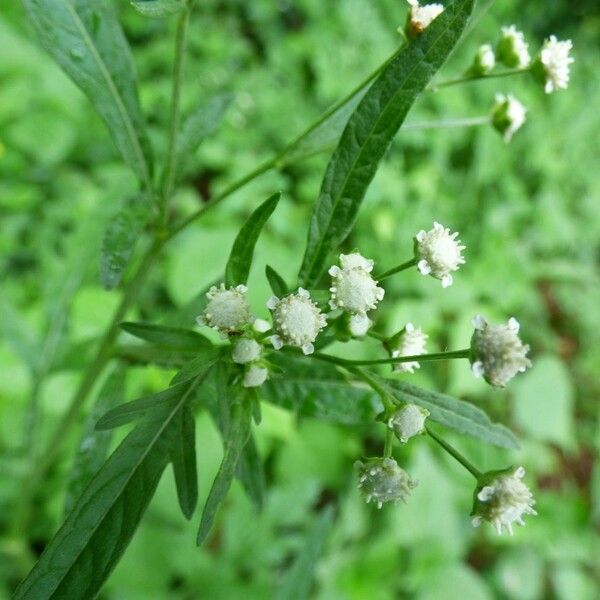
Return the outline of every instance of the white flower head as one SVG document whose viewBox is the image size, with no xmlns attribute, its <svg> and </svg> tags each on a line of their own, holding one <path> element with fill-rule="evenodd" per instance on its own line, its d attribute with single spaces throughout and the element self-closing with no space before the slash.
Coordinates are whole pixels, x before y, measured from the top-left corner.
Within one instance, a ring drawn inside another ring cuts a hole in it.
<svg viewBox="0 0 600 600">
<path fill-rule="evenodd" d="M 435 278 L 440 279 L 444 288 L 450 286 L 453 281 L 452 272 L 456 271 L 465 261 L 461 254 L 465 248 L 457 238 L 459 233 L 451 233 L 449 229 L 434 221 L 433 228 L 427 232 L 423 230 L 419 231 L 416 236 L 415 251 L 418 262 L 417 266 L 422 275 L 430 275 Z"/>
<path fill-rule="evenodd" d="M 332 277 L 330 306 L 333 310 L 339 308 L 353 315 L 365 316 L 368 310 L 374 309 L 379 301 L 383 299 L 385 291 L 377 283 L 370 274 L 373 267 L 373 261 L 365 258 L 357 253 L 347 255 L 340 255 L 340 263 L 343 267 L 333 266 L 328 271 Z"/>
<path fill-rule="evenodd" d="M 571 40 L 562 41 L 558 41 L 556 37 L 553 35 L 545 41 L 540 53 L 536 67 L 536 71 L 540 72 L 541 78 L 544 82 L 544 92 L 551 93 L 560 89 L 565 89 L 568 87 L 570 72 L 570 64 L 574 62 L 574 58 L 570 56 L 570 52 L 573 46 Z"/>
<path fill-rule="evenodd" d="M 352 336 L 357 337 L 362 337 L 366 335 L 373 322 L 365 315 L 351 315 L 348 321 L 348 328 Z"/>
<path fill-rule="evenodd" d="M 264 367 L 257 364 L 251 364 L 246 368 L 243 379 L 242 384 L 243 387 L 258 387 L 262 385 L 266 380 L 268 375 L 268 369 Z"/>
<path fill-rule="evenodd" d="M 200 325 L 206 325 L 224 334 L 240 332 L 247 325 L 253 321 L 250 311 L 250 306 L 246 298 L 247 286 L 240 285 L 227 289 L 223 283 L 218 287 L 212 286 L 206 296 L 208 300 L 206 307 L 200 316 L 197 317 L 196 322 Z"/>
<path fill-rule="evenodd" d="M 444 9 L 443 5 L 436 3 L 421 5 L 419 4 L 418 0 L 407 0 L 410 7 L 407 28 L 407 32 L 409 36 L 413 37 L 423 32 L 432 22 L 436 18 L 442 13 Z"/>
<path fill-rule="evenodd" d="M 507 27 L 502 27 L 500 40 L 497 45 L 496 52 L 497 59 L 502 63 L 508 67 L 513 68 L 523 69 L 529 66 L 531 60 L 528 49 L 528 45 L 525 41 L 524 34 L 516 29 L 514 25 Z"/>
<path fill-rule="evenodd" d="M 238 364 L 245 364 L 256 361 L 260 358 L 262 346 L 255 340 L 248 338 L 241 338 L 234 345 L 232 353 L 232 360 Z"/>
<path fill-rule="evenodd" d="M 389 428 L 393 430 L 400 442 L 405 443 L 414 436 L 422 434 L 425 430 L 425 420 L 431 414 L 428 410 L 414 404 L 407 404 L 398 410 L 389 418 L 388 423 Z"/>
<path fill-rule="evenodd" d="M 358 487 L 361 491 L 367 503 L 372 501 L 376 503 L 378 508 L 382 507 L 383 503 L 392 502 L 396 503 L 400 501 L 405 502 L 411 491 L 417 485 L 402 468 L 401 469 L 393 458 L 368 459 L 365 463 L 358 461 L 354 464 L 358 471 Z"/>
<path fill-rule="evenodd" d="M 526 356 L 529 350 L 529 346 L 523 344 L 518 335 L 519 329 L 519 324 L 516 319 L 510 318 L 506 325 L 489 325 L 481 315 L 477 315 L 472 322 L 475 329 L 471 341 L 471 351 L 470 360 L 473 373 L 478 377 L 483 377 L 487 382 L 496 387 L 504 387 L 518 372 L 523 372 L 531 366 L 531 362 Z"/>
<path fill-rule="evenodd" d="M 496 62 L 494 51 L 491 44 L 483 44 L 478 48 L 473 62 L 472 71 L 478 75 L 487 75 L 494 69 Z"/>
<path fill-rule="evenodd" d="M 506 143 L 510 142 L 514 134 L 525 123 L 527 110 L 522 103 L 517 100 L 514 96 L 510 95 L 497 94 L 492 112 L 492 124 L 494 128 L 502 134 L 503 138 Z"/>
<path fill-rule="evenodd" d="M 472 523 L 476 528 L 484 521 L 489 521 L 500 535 L 505 527 L 511 536 L 513 534 L 513 524 L 524 525 L 523 517 L 528 514 L 533 515 L 537 514 L 533 507 L 535 503 L 531 492 L 522 480 L 525 474 L 523 467 L 514 468 L 512 467 L 504 471 L 487 473 L 482 476 L 483 485 L 479 484 L 475 491 L 472 515 Z"/>
<path fill-rule="evenodd" d="M 426 344 L 428 337 L 420 328 L 416 327 L 411 323 L 407 323 L 401 332 L 392 339 L 391 344 L 393 348 L 391 354 L 393 358 L 425 354 Z M 395 363 L 393 369 L 398 372 L 413 373 L 415 369 L 420 368 L 419 362 L 415 361 Z"/>
<path fill-rule="evenodd" d="M 311 354 L 314 350 L 313 343 L 319 333 L 326 325 L 326 317 L 312 300 L 309 293 L 304 288 L 299 288 L 297 292 L 280 299 L 274 296 L 269 299 L 267 306 L 272 312 L 273 316 L 275 333 L 270 339 L 275 349 L 279 349 L 284 345 L 289 345 L 301 348 L 304 354 Z"/>
</svg>

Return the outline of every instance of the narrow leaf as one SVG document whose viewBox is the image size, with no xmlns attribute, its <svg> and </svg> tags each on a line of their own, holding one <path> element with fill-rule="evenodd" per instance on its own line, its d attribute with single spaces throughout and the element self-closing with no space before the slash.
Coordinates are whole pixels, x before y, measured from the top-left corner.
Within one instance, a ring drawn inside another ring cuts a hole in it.
<svg viewBox="0 0 600 600">
<path fill-rule="evenodd" d="M 382 159 L 415 100 L 441 66 L 459 39 L 472 9 L 473 0 L 453 0 L 428 27 L 387 65 L 366 93 L 350 118 L 327 168 L 311 220 L 306 251 L 300 271 L 300 283 L 305 287 L 314 287 L 320 278 L 332 250 L 338 247 L 351 231 L 362 201 Z"/>
<path fill-rule="evenodd" d="M 138 0 L 131 2 L 132 7 L 141 15 L 152 18 L 164 18 L 180 12 L 184 9 L 184 4 L 182 0 Z"/>
<path fill-rule="evenodd" d="M 225 273 L 226 286 L 245 284 L 247 281 L 253 257 L 254 249 L 259 236 L 266 222 L 275 209 L 281 197 L 281 193 L 277 192 L 270 197 L 263 203 L 252 213 L 239 232 L 234 242 L 226 268 Z"/>
<path fill-rule="evenodd" d="M 193 515 L 198 499 L 198 493 L 195 428 L 195 420 L 190 404 L 185 404 L 179 412 L 175 421 L 177 429 L 171 453 L 171 458 L 176 484 L 178 498 L 181 509 L 185 517 L 189 520 Z"/>
<path fill-rule="evenodd" d="M 195 358 L 196 354 L 194 350 L 174 348 L 153 344 L 130 344 L 128 345 L 119 345 L 115 350 L 115 357 L 129 364 L 154 364 L 166 368 L 180 368 Z"/>
<path fill-rule="evenodd" d="M 172 386 L 189 380 L 196 377 L 203 372 L 208 370 L 218 359 L 219 355 L 219 349 L 213 346 L 197 351 L 197 356 L 193 359 L 184 365 L 171 381 Z"/>
<path fill-rule="evenodd" d="M 109 223 L 105 231 L 102 242 L 100 268 L 101 283 L 108 289 L 113 289 L 119 284 L 137 243 L 144 230 L 150 214 L 148 201 L 146 194 L 139 194 L 125 200 L 119 211 Z"/>
<path fill-rule="evenodd" d="M 235 473 L 238 461 L 250 434 L 251 417 L 249 404 L 242 395 L 231 407 L 231 417 L 225 443 L 224 455 L 219 469 L 208 496 L 203 512 L 197 538 L 197 544 L 201 545 L 206 538 L 213 524 L 218 508 L 225 498 L 228 492 Z"/>
<path fill-rule="evenodd" d="M 289 289 L 285 281 L 271 266 L 267 265 L 265 269 L 265 273 L 271 288 L 274 294 L 278 297 L 282 297 L 288 294 Z"/>
<path fill-rule="evenodd" d="M 236 477 L 239 480 L 248 496 L 258 509 L 261 511 L 264 505 L 266 490 L 266 481 L 263 463 L 259 454 L 253 434 L 251 432 L 250 435 L 237 464 Z"/>
<path fill-rule="evenodd" d="M 124 322 L 119 325 L 123 330 L 132 335 L 145 341 L 176 349 L 188 350 L 205 349 L 212 346 L 211 342 L 204 336 L 192 330 L 181 328 L 138 322 Z"/>
<path fill-rule="evenodd" d="M 112 3 L 104 0 L 23 0 L 29 16 L 42 44 L 52 57 L 83 91 L 103 119 L 124 159 L 148 188 L 151 183 L 151 157 L 136 89 L 136 76 L 129 47 L 121 29 Z"/>
</svg>

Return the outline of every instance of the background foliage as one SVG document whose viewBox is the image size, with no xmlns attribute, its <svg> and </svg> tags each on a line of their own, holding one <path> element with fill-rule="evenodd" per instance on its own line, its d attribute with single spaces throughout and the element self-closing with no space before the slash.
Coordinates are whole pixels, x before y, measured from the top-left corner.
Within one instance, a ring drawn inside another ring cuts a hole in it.
<svg viewBox="0 0 600 600">
<path fill-rule="evenodd" d="M 453 88 L 423 97 L 409 114 L 408 122 L 486 114 L 496 91 L 513 92 L 529 109 L 528 122 L 508 147 L 492 129 L 401 131 L 370 188 L 348 248 L 358 247 L 386 268 L 410 256 L 412 234 L 436 220 L 460 231 L 467 246 L 467 262 L 448 291 L 412 270 L 391 280 L 380 326 L 391 334 L 410 320 L 430 332 L 430 350 L 463 347 L 476 311 L 498 320 L 516 314 L 531 347 L 535 366 L 505 391 L 495 392 L 471 376 L 466 362 L 424 365 L 409 381 L 470 399 L 518 432 L 522 449 L 509 453 L 458 437 L 453 441 L 485 470 L 512 462 L 525 465 L 536 493 L 538 514 L 512 538 L 497 538 L 490 529 L 473 530 L 468 519 L 473 481 L 423 438 L 402 452 L 408 471 L 421 482 L 407 506 L 377 511 L 363 504 L 354 488 L 353 459 L 380 447 L 379 430 L 334 427 L 265 405 L 256 441 L 266 462 L 269 492 L 260 518 L 237 482 L 205 546 L 195 548 L 196 525 L 180 518 L 171 469 L 166 472 L 138 533 L 101 595 L 105 598 L 241 598 L 290 597 L 289 567 L 311 536 L 316 512 L 333 499 L 340 507 L 317 564 L 314 598 L 437 598 L 442 585 L 447 598 L 592 599 L 600 594 L 600 429 L 598 425 L 600 298 L 600 187 L 596 160 L 600 153 L 599 16 L 594 2 L 512 1 L 494 4 L 444 69 L 450 77 L 465 69 L 476 46 L 495 38 L 500 26 L 514 22 L 524 30 L 534 50 L 549 33 L 574 40 L 575 58 L 569 90 L 548 97 L 527 79 L 503 79 Z M 72 468 L 67 455 L 51 478 L 27 536 L 15 537 L 11 527 L 19 480 L 31 452 L 53 428 L 71 396 L 90 344 L 108 323 L 118 295 L 100 286 L 99 250 L 106 223 L 136 186 L 87 100 L 39 48 L 18 2 L 0 0 L 0 219 L 0 309 L 0 598 L 7 597 L 51 536 L 64 513 L 66 481 Z M 221 130 L 189 160 L 187 184 L 172 210 L 182 212 L 198 207 L 218 189 L 266 159 L 383 61 L 399 43 L 395 25 L 404 21 L 404 9 L 397 0 L 298 0 L 241 2 L 228 0 L 197 10 L 192 20 L 184 103 L 189 108 L 219 92 L 234 94 Z M 298 269 L 311 207 L 316 198 L 327 156 L 319 156 L 264 176 L 175 240 L 145 289 L 132 319 L 161 322 L 222 273 L 233 238 L 248 212 L 277 188 L 284 194 L 259 243 L 249 282 L 252 307 L 264 317 L 268 287 L 263 275 L 266 262 L 291 279 Z M 159 153 L 165 150 L 174 22 L 145 19 L 122 3 L 122 21 L 133 48 L 152 140 Z M 207 415 L 199 415 L 196 429 L 201 503 L 206 496 L 222 455 L 221 442 Z M 126 400 L 165 388 L 173 371 L 134 365 L 127 379 Z M 344 356 L 371 358 L 370 346 L 349 344 Z M 32 408 L 32 373 L 47 373 Z"/>
</svg>

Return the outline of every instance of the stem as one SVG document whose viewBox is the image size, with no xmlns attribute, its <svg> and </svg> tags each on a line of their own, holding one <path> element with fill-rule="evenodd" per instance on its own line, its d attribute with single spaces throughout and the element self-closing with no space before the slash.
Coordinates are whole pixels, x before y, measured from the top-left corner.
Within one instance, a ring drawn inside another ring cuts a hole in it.
<svg viewBox="0 0 600 600">
<path fill-rule="evenodd" d="M 441 120 L 435 121 L 410 123 L 403 125 L 402 131 L 422 130 L 444 128 L 451 128 L 470 127 L 490 124 L 491 120 L 491 116 L 482 116 L 478 117 Z"/>
<path fill-rule="evenodd" d="M 470 349 L 464 349 L 455 351 L 427 354 L 407 356 L 400 356 L 395 358 L 391 358 L 368 360 L 351 360 L 320 353 L 317 352 L 311 355 L 316 359 L 346 367 L 353 366 L 363 366 L 383 364 L 392 364 L 417 361 L 421 362 L 459 358 L 468 358 L 470 354 Z"/>
<path fill-rule="evenodd" d="M 352 367 L 346 366 L 347 370 L 366 383 L 380 396 L 385 408 L 387 412 L 393 412 L 395 409 L 395 404 L 386 389 L 382 386 L 367 372 L 357 367 Z M 317 356 L 313 354 L 313 356 Z"/>
<path fill-rule="evenodd" d="M 387 342 L 389 338 L 385 335 L 372 330 L 367 331 L 367 336 L 377 340 L 384 343 Z"/>
<path fill-rule="evenodd" d="M 180 124 L 181 100 L 181 90 L 183 79 L 186 40 L 190 17 L 190 9 L 186 6 L 182 13 L 177 26 L 175 60 L 173 75 L 173 81 L 170 120 L 168 150 L 162 180 L 163 184 L 162 193 L 160 204 L 161 212 L 164 214 L 167 202 L 171 195 L 173 187 L 176 167 L 176 142 Z"/>
<path fill-rule="evenodd" d="M 394 434 L 393 430 L 386 426 L 386 436 L 384 448 L 384 458 L 389 458 L 392 456 L 392 452 L 393 444 Z"/>
<path fill-rule="evenodd" d="M 380 281 L 384 279 L 401 271 L 411 268 L 417 264 L 417 258 L 413 258 L 379 275 L 376 275 L 375 278 L 376 280 Z"/>
<path fill-rule="evenodd" d="M 448 87 L 468 82 L 477 80 L 499 78 L 526 73 L 530 72 L 530 67 L 518 69 L 508 69 L 500 72 L 487 74 L 488 75 L 470 74 L 466 74 L 456 78 L 442 81 L 438 83 L 429 84 L 425 89 L 427 91 L 436 91 L 441 88 Z"/>
<path fill-rule="evenodd" d="M 456 449 L 437 435 L 434 431 L 427 426 L 425 428 L 429 436 L 433 439 L 449 454 L 463 466 L 477 479 L 481 478 L 482 473 Z"/>
</svg>

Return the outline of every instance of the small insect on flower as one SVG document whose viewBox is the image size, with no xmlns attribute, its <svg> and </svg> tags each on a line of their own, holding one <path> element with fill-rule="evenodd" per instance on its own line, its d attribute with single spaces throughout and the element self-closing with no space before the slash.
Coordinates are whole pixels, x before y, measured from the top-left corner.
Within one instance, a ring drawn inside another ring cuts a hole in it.
<svg viewBox="0 0 600 600">
<path fill-rule="evenodd" d="M 400 442 L 405 443 L 412 437 L 422 434 L 425 430 L 425 422 L 430 413 L 427 409 L 418 406 L 414 404 L 407 404 L 399 409 L 389 418 L 388 423 L 389 428 L 393 430 Z"/>
<path fill-rule="evenodd" d="M 422 33 L 444 10 L 444 6 L 438 3 L 420 5 L 418 0 L 407 0 L 410 7 L 407 25 L 406 28 L 406 32 L 409 37 L 414 37 Z"/>
<path fill-rule="evenodd" d="M 252 317 L 250 311 L 250 306 L 246 298 L 247 286 L 240 285 L 227 289 L 223 283 L 218 287 L 212 286 L 206 295 L 208 302 L 206 307 L 201 315 L 197 317 L 196 322 L 200 325 L 205 325 L 211 327 L 225 335 L 242 331 L 245 326 L 252 322 Z"/>
<path fill-rule="evenodd" d="M 275 349 L 279 349 L 285 345 L 300 347 L 305 354 L 310 354 L 314 352 L 313 344 L 319 333 L 326 325 L 326 317 L 312 300 L 309 293 L 304 288 L 299 288 L 297 292 L 280 299 L 274 296 L 269 299 L 266 306 L 272 311 L 273 315 L 275 334 L 269 338 Z"/>
<path fill-rule="evenodd" d="M 490 384 L 497 387 L 504 387 L 518 372 L 523 372 L 531 366 L 531 362 L 526 356 L 529 350 L 529 346 L 523 344 L 518 335 L 520 326 L 516 319 L 510 318 L 506 325 L 490 326 L 481 315 L 477 315 L 472 321 L 475 330 L 472 337 L 470 359 L 472 370 L 476 377 L 482 377 Z"/>
<path fill-rule="evenodd" d="M 490 73 L 494 69 L 496 62 L 494 51 L 491 44 L 483 44 L 478 49 L 475 55 L 471 71 L 472 72 L 477 75 L 484 76 Z"/>
<path fill-rule="evenodd" d="M 268 375 L 268 369 L 257 364 L 251 364 L 246 368 L 243 379 L 242 383 L 243 387 L 258 387 L 262 385 L 266 380 Z"/>
<path fill-rule="evenodd" d="M 423 332 L 421 328 L 416 327 L 411 323 L 407 323 L 401 332 L 392 338 L 390 344 L 392 348 L 391 356 L 394 358 L 424 354 L 426 349 L 426 343 L 428 336 Z M 394 363 L 393 370 L 399 372 L 414 373 L 415 369 L 420 368 L 420 363 L 416 361 Z"/>
<path fill-rule="evenodd" d="M 340 255 L 340 263 L 343 268 L 333 265 L 328 271 L 332 278 L 332 283 L 330 288 L 331 296 L 329 303 L 332 310 L 339 308 L 353 315 L 365 316 L 368 311 L 376 308 L 378 302 L 383 299 L 385 290 L 377 285 L 377 283 L 370 274 L 373 268 L 373 261 L 365 258 L 357 253 L 347 255 Z"/>
<path fill-rule="evenodd" d="M 525 474 L 523 467 L 505 469 L 507 470 L 486 473 L 480 478 L 480 482 L 474 493 L 474 501 L 472 513 L 472 523 L 476 528 L 484 521 L 490 522 L 500 535 L 505 527 L 511 536 L 513 533 L 513 523 L 524 526 L 523 515 L 537 515 L 533 507 L 535 503 L 531 492 L 522 480 Z"/>
<path fill-rule="evenodd" d="M 435 278 L 440 279 L 444 288 L 450 286 L 453 281 L 452 272 L 458 270 L 459 266 L 465 263 L 462 252 L 465 248 L 457 238 L 459 234 L 456 232 L 451 234 L 449 229 L 434 221 L 432 229 L 427 232 L 423 230 L 419 231 L 415 237 L 415 254 L 418 261 L 417 266 L 422 275 L 430 275 Z"/>
<path fill-rule="evenodd" d="M 417 485 L 402 468 L 401 469 L 393 458 L 376 458 L 367 459 L 365 463 L 358 461 L 354 464 L 358 471 L 358 486 L 367 503 L 372 501 L 376 503 L 378 508 L 382 507 L 383 503 L 392 502 L 396 503 L 400 501 L 405 502 L 411 491 Z"/>
<path fill-rule="evenodd" d="M 506 143 L 510 142 L 514 134 L 525 123 L 527 110 L 522 103 L 517 100 L 514 96 L 510 95 L 497 94 L 492 112 L 492 124 L 495 129 L 502 134 L 503 138 Z"/>
<path fill-rule="evenodd" d="M 496 56 L 498 61 L 511 68 L 523 69 L 529 66 L 531 60 L 528 49 L 528 45 L 525 41 L 524 34 L 516 29 L 515 25 L 501 28 L 501 36 L 496 49 Z"/>
<path fill-rule="evenodd" d="M 232 361 L 238 364 L 245 364 L 256 361 L 260 358 L 262 346 L 255 340 L 248 338 L 241 338 L 234 345 L 232 353 Z"/>
<path fill-rule="evenodd" d="M 551 93 L 560 89 L 567 89 L 570 75 L 570 64 L 574 62 L 574 58 L 570 56 L 570 52 L 573 46 L 571 40 L 560 41 L 553 35 L 545 41 L 535 66 L 535 73 L 544 84 L 544 92 Z"/>
</svg>

